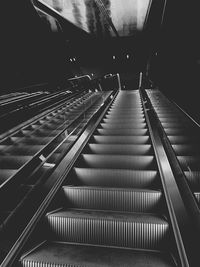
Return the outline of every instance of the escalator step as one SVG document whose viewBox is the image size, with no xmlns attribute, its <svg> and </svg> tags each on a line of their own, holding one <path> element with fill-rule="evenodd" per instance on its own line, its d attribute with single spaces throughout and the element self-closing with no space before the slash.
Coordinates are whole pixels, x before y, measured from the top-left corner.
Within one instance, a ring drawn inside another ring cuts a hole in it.
<svg viewBox="0 0 200 267">
<path fill-rule="evenodd" d="M 200 205 L 200 192 L 194 192 L 194 194 L 199 205 Z"/>
<path fill-rule="evenodd" d="M 104 119 L 103 120 L 104 123 L 112 123 L 121 124 L 121 123 L 123 124 L 124 122 L 128 123 L 132 122 L 130 123 L 143 123 L 145 122 L 145 118 L 137 118 L 139 117 L 131 118 L 130 120 L 130 118 L 126 116 L 122 119 L 117 118 L 119 119 L 114 119 L 110 118 Z"/>
<path fill-rule="evenodd" d="M 174 128 L 176 129 L 172 128 L 165 128 L 165 131 L 167 135 L 172 135 L 170 136 L 177 135 L 182 135 L 187 132 L 187 129 L 183 128 Z"/>
<path fill-rule="evenodd" d="M 189 183 L 190 187 L 194 190 L 200 190 L 200 172 L 198 171 L 185 171 L 185 173 L 187 180 Z"/>
<path fill-rule="evenodd" d="M 152 155 L 153 153 L 152 146 L 147 144 L 145 145 L 140 144 L 142 145 L 120 144 L 88 144 L 88 147 L 87 151 L 88 153 L 103 154 L 109 154 L 128 155 Z"/>
<path fill-rule="evenodd" d="M 12 137 L 11 139 L 13 140 L 11 141 L 18 142 L 20 141 L 20 145 L 22 142 L 23 144 L 38 145 L 44 145 L 51 141 L 52 139 L 52 137 L 33 137 L 25 138 L 21 140 L 17 137 Z"/>
<path fill-rule="evenodd" d="M 63 210 L 52 213 L 46 215 L 47 223 L 50 232 L 49 237 L 54 240 L 64 242 L 70 242 L 91 244 L 100 245 L 132 248 L 145 249 L 157 249 L 161 250 L 166 249 L 169 239 L 169 226 L 166 220 L 157 215 L 140 213 L 123 213 L 107 211 L 79 210 L 73 209 L 66 210 Z"/>
<path fill-rule="evenodd" d="M 17 169 L 0 169 L 0 184 L 7 180 L 7 179 L 13 175 L 17 172 Z"/>
<path fill-rule="evenodd" d="M 11 153 L 13 155 L 33 155 L 35 154 L 43 148 L 43 146 L 41 145 L 24 145 L 22 146 L 9 146 L 6 150 L 7 153 Z"/>
<path fill-rule="evenodd" d="M 89 267 L 123 267 L 153 267 L 157 266 L 162 267 L 175 267 L 176 265 L 172 259 L 171 255 L 163 252 L 143 251 L 128 249 L 111 248 L 105 247 L 84 245 L 78 244 L 74 244 L 50 242 L 45 242 L 28 253 L 21 258 L 20 261 L 22 267 Z"/>
<path fill-rule="evenodd" d="M 104 129 L 120 129 L 124 128 L 129 129 L 144 129 L 146 128 L 146 124 L 145 123 L 141 123 L 135 122 L 133 120 L 132 124 L 130 124 L 125 121 L 123 122 L 125 123 L 101 123 L 100 126 Z"/>
<path fill-rule="evenodd" d="M 100 128 L 96 130 L 97 134 L 104 135 L 118 135 L 123 136 L 121 135 L 128 136 L 142 135 L 146 135 L 148 134 L 148 130 L 146 129 L 135 129 L 137 128 L 121 129 L 117 128 L 111 129 L 100 129 Z"/>
<path fill-rule="evenodd" d="M 154 106 L 155 109 L 157 114 L 160 116 L 158 117 L 164 117 L 177 116 L 175 117 L 179 116 L 182 117 L 182 113 L 181 115 L 179 111 L 178 113 L 176 109 L 175 111 L 174 109 L 170 107 L 169 109 L 169 107 L 164 110 L 165 109 L 159 109 L 158 107 Z"/>
<path fill-rule="evenodd" d="M 137 117 L 137 119 L 138 121 L 145 122 L 144 118 L 143 117 L 139 117 L 137 116 L 136 118 L 127 118 L 126 116 L 123 118 L 117 118 L 119 117 L 113 118 L 104 118 L 102 121 L 102 122 L 107 123 L 123 123 L 125 120 L 127 123 L 131 123 L 136 120 Z"/>
<path fill-rule="evenodd" d="M 73 177 L 73 182 L 78 185 L 93 186 L 108 186 L 112 187 L 114 184 L 115 188 L 119 187 L 128 188 L 126 187 L 145 188 L 157 188 L 159 179 L 159 175 L 158 175 L 157 171 L 146 170 L 140 171 L 131 170 L 113 169 L 81 168 L 79 168 L 75 167 L 72 175 Z"/>
<path fill-rule="evenodd" d="M 177 121 L 179 122 L 163 122 L 162 125 L 164 128 L 175 128 L 173 129 L 179 128 L 183 128 L 183 125 L 181 121 Z M 190 126 L 188 124 L 184 124 L 184 126 L 187 130 L 187 126 L 188 127 Z"/>
<path fill-rule="evenodd" d="M 168 136 L 169 140 L 171 143 L 172 144 L 190 144 L 192 142 L 194 145 L 195 143 L 195 139 L 196 141 L 198 137 L 196 136 L 188 136 L 182 135 L 178 135 L 176 136 Z"/>
<path fill-rule="evenodd" d="M 140 113 L 136 114 L 124 114 L 124 115 L 120 113 L 118 114 L 110 113 L 112 114 L 107 114 L 104 119 L 105 120 L 111 120 L 115 121 L 119 119 L 119 120 L 123 120 L 125 119 L 130 120 L 134 120 L 138 118 L 144 118 L 144 115 L 142 111 Z"/>
<path fill-rule="evenodd" d="M 180 144 L 182 145 L 172 145 L 173 148 L 176 154 L 179 155 L 185 156 L 190 155 L 200 155 L 200 148 L 197 144 L 196 146 L 188 145 Z"/>
<path fill-rule="evenodd" d="M 26 135 L 24 136 L 36 136 L 40 137 L 51 136 L 55 136 L 61 131 L 55 130 L 50 131 L 42 129 L 37 129 L 39 130 L 35 130 L 34 132 L 30 130 L 25 130 L 21 131 Z"/>
<path fill-rule="evenodd" d="M 184 124 L 188 122 L 189 121 L 183 118 L 179 118 L 181 117 L 177 118 L 174 114 L 174 116 L 164 117 L 166 118 L 160 117 L 159 116 L 159 120 L 163 123 L 174 123 L 172 124 L 177 123 L 182 123 Z"/>
<path fill-rule="evenodd" d="M 184 171 L 190 170 L 191 171 L 200 170 L 200 157 L 190 156 L 179 156 L 177 157 Z"/>
<path fill-rule="evenodd" d="M 184 118 L 183 117 L 183 115 L 174 111 L 175 112 L 170 113 L 164 112 L 166 113 L 161 113 L 158 109 L 159 119 L 160 119 L 175 118 L 173 117 L 180 119 Z"/>
<path fill-rule="evenodd" d="M 143 189 L 105 188 L 97 187 L 69 186 L 64 186 L 63 189 L 64 195 L 66 199 L 66 205 L 71 208 L 80 209 L 106 210 L 126 212 L 139 212 L 154 213 L 159 212 L 162 206 L 162 193 L 159 191 Z"/>
<path fill-rule="evenodd" d="M 125 108 L 121 106 L 121 109 L 119 106 L 115 105 L 115 107 L 112 107 L 108 112 L 108 114 L 128 114 L 126 115 L 130 114 L 132 115 L 139 114 L 143 111 L 142 106 L 143 105 L 135 105 L 135 107 L 134 108 L 128 107 L 128 102 L 127 104 L 127 108 Z"/>
<path fill-rule="evenodd" d="M 91 139 L 93 142 L 101 144 L 105 143 L 110 144 L 142 144 L 146 144 L 150 143 L 150 139 L 149 136 L 115 136 L 103 136 L 93 135 L 93 137 Z"/>
<path fill-rule="evenodd" d="M 130 169 L 143 170 L 147 169 L 152 170 L 156 169 L 155 159 L 154 156 L 149 156 L 119 155 L 104 155 L 86 154 L 82 154 L 81 157 L 80 163 L 80 167 L 102 168 L 106 168 L 113 169 L 117 168 L 118 169 Z"/>
<path fill-rule="evenodd" d="M 11 156 L 0 156 L 0 168 L 3 169 L 17 169 L 19 168 L 27 162 L 33 157 L 29 156 L 25 156 L 19 155 L 17 157 L 15 156 L 9 155 Z"/>
</svg>

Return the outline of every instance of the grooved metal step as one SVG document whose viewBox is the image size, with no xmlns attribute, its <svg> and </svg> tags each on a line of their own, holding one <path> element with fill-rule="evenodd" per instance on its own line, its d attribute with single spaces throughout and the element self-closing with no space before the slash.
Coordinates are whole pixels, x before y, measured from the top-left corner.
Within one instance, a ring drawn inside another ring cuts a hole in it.
<svg viewBox="0 0 200 267">
<path fill-rule="evenodd" d="M 193 190 L 199 190 L 200 192 L 200 171 L 185 171 L 185 174 L 187 179 L 189 183 L 189 184 Z"/>
<path fill-rule="evenodd" d="M 172 123 L 172 125 L 176 124 L 177 123 L 179 124 L 180 123 L 184 124 L 188 122 L 189 121 L 181 117 L 177 118 L 176 114 L 173 114 L 173 117 L 169 117 L 169 116 L 164 118 L 159 116 L 159 121 L 160 119 L 161 123 Z"/>
<path fill-rule="evenodd" d="M 184 135 L 185 132 L 187 132 L 185 128 L 181 127 L 182 128 L 165 128 L 165 131 L 167 135 L 171 136 L 175 135 L 173 136 L 180 135 Z"/>
<path fill-rule="evenodd" d="M 85 168 L 75 167 L 73 170 L 73 182 L 78 185 L 95 186 L 106 186 L 110 187 L 114 185 L 115 188 L 121 187 L 125 188 L 129 187 L 142 188 L 158 188 L 159 182 L 159 176 L 157 171 L 145 170 L 135 170 L 115 169 L 111 169 Z"/>
<path fill-rule="evenodd" d="M 10 177 L 16 173 L 18 169 L 0 169 L 0 183 L 2 183 L 8 179 Z"/>
<path fill-rule="evenodd" d="M 195 144 L 195 140 L 197 140 L 197 137 L 195 136 L 187 136 L 178 135 L 174 136 L 168 136 L 169 140 L 170 140 L 171 144 L 186 144 L 191 143 L 192 140 L 193 144 Z"/>
<path fill-rule="evenodd" d="M 192 171 L 195 170 L 200 170 L 200 157 L 192 156 L 179 156 L 177 157 L 184 171 L 187 171 L 188 169 Z"/>
<path fill-rule="evenodd" d="M 124 115 L 128 115 L 132 116 L 140 114 L 144 113 L 143 112 L 142 106 L 141 105 L 137 107 L 132 109 L 130 108 L 125 108 L 127 109 L 121 108 L 116 106 L 116 108 L 112 108 L 106 113 L 109 115 L 119 115 L 117 114 Z"/>
<path fill-rule="evenodd" d="M 95 168 L 107 168 L 112 169 L 110 168 L 117 169 L 128 169 L 143 170 L 147 169 L 151 170 L 155 170 L 157 168 L 154 156 L 144 156 L 136 155 L 138 156 L 130 155 L 117 155 L 97 154 L 82 154 L 80 158 L 80 166 Z"/>
<path fill-rule="evenodd" d="M 69 209 L 67 210 L 60 211 L 47 215 L 47 224 L 49 228 L 49 237 L 52 236 L 52 239 L 57 241 L 68 242 L 82 243 L 99 245 L 123 247 L 129 248 L 162 250 L 167 248 L 169 233 L 169 225 L 165 219 L 157 215 L 147 215 L 143 213 L 123 213 L 107 211 L 98 211 Z"/>
<path fill-rule="evenodd" d="M 52 137 L 48 137 L 50 136 L 46 137 L 30 137 L 23 140 L 20 140 L 20 143 L 34 145 L 44 145 L 51 141 L 52 139 Z M 18 142 L 19 138 L 17 137 L 13 137 L 11 138 L 14 143 L 17 142 Z"/>
<path fill-rule="evenodd" d="M 125 116 L 121 118 L 118 117 L 114 118 L 105 118 L 101 121 L 104 123 L 123 123 L 124 121 L 124 119 L 127 123 L 131 123 L 137 120 L 138 121 L 145 122 L 145 120 L 143 116 L 138 116 L 134 118 L 130 118 L 126 116 Z"/>
<path fill-rule="evenodd" d="M 41 145 L 24 145 L 22 146 L 7 146 L 4 153 L 9 154 L 7 153 L 14 155 L 28 155 L 28 156 L 36 154 L 37 152 L 43 148 L 43 146 Z"/>
<path fill-rule="evenodd" d="M 178 122 L 174 123 L 176 122 L 167 122 L 169 123 L 165 122 L 167 123 L 163 122 L 162 125 L 165 129 L 166 128 L 176 128 L 174 129 L 178 128 L 182 128 L 183 126 L 183 125 L 180 121 Z M 188 128 L 184 125 L 184 126 L 186 129 Z"/>
<path fill-rule="evenodd" d="M 116 114 L 109 113 L 111 114 L 107 114 L 103 120 L 103 121 L 107 119 L 110 120 L 112 120 L 114 122 L 119 119 L 120 120 L 127 119 L 127 121 L 132 120 L 134 120 L 138 118 L 138 117 L 140 118 L 144 118 L 144 116 L 143 112 L 138 113 L 136 114 L 137 113 L 131 114 L 129 113 L 125 114 L 117 113 L 119 114 L 114 113 Z"/>
<path fill-rule="evenodd" d="M 145 135 L 143 136 L 147 135 L 148 131 L 147 129 L 138 129 L 132 128 L 126 129 L 128 128 L 121 129 L 117 128 L 111 129 L 102 129 L 100 128 L 96 130 L 96 133 L 100 135 L 108 135 L 106 136 L 113 135 L 126 136 Z"/>
<path fill-rule="evenodd" d="M 141 123 L 141 124 L 145 123 L 145 118 L 140 118 L 136 117 L 134 118 L 130 118 L 126 116 L 124 116 L 123 120 L 122 118 L 117 120 L 117 119 L 114 120 L 113 118 L 109 118 L 103 119 L 103 123 L 106 124 L 106 123 L 113 124 L 123 124 L 125 121 L 127 124 L 132 123 L 137 123 L 137 124 Z"/>
<path fill-rule="evenodd" d="M 127 249 L 123 249 L 94 246 L 76 244 L 49 242 L 45 242 L 37 248 L 24 256 L 20 260 L 22 267 L 88 267 L 109 267 L 107 266 L 116 267 L 156 267 L 154 266 L 163 267 L 175 267 L 176 265 L 169 254 L 164 252 L 142 251 L 136 251 Z"/>
<path fill-rule="evenodd" d="M 117 128 L 121 129 L 119 128 L 134 129 L 144 129 L 146 128 L 146 124 L 144 123 L 140 123 L 136 121 L 133 121 L 131 125 L 125 121 L 122 123 L 101 123 L 100 126 L 104 129 L 113 129 Z"/>
<path fill-rule="evenodd" d="M 194 194 L 196 198 L 198 205 L 200 205 L 200 192 L 194 192 Z"/>
<path fill-rule="evenodd" d="M 0 168 L 3 169 L 17 169 L 21 167 L 23 165 L 29 160 L 31 159 L 31 156 L 26 156 L 18 155 L 17 157 L 15 156 L 10 155 L 8 156 L 0 156 Z"/>
<path fill-rule="evenodd" d="M 143 145 L 141 144 L 142 145 L 122 144 L 88 144 L 88 148 L 87 152 L 89 153 L 100 154 L 111 154 L 125 155 L 153 155 L 153 150 L 150 144 Z"/>
<path fill-rule="evenodd" d="M 124 135 L 118 136 L 103 136 L 93 135 L 91 141 L 96 143 L 103 144 L 107 143 L 110 144 L 144 144 L 149 144 L 150 142 L 150 137 L 148 136 L 122 136 Z"/>
<path fill-rule="evenodd" d="M 176 155 L 180 156 L 182 155 L 186 156 L 193 155 L 200 155 L 200 147 L 197 145 L 193 146 L 195 145 L 183 144 L 175 144 L 177 145 L 172 145 L 173 148 L 176 154 Z"/>
<path fill-rule="evenodd" d="M 153 213 L 158 212 L 162 209 L 163 205 L 162 193 L 159 191 L 143 189 L 114 188 L 104 187 L 96 187 L 88 186 L 90 187 L 82 186 L 64 186 L 63 189 L 64 195 L 66 199 L 66 205 L 71 208 L 83 209 L 104 210 L 108 210 L 126 212 L 138 212 Z"/>
</svg>

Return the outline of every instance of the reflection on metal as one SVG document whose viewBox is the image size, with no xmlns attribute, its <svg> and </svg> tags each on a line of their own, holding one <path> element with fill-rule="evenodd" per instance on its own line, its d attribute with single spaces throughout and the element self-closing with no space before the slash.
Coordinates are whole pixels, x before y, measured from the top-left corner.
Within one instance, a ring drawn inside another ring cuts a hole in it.
<svg viewBox="0 0 200 267">
<path fill-rule="evenodd" d="M 52 168 L 56 166 L 54 165 L 56 164 L 52 163 L 45 162 L 44 165 L 44 167 Z"/>
<path fill-rule="evenodd" d="M 162 27 L 164 19 L 165 13 L 167 2 L 167 0 L 165 0 L 164 3 L 162 15 L 161 22 L 161 27 Z"/>
<path fill-rule="evenodd" d="M 139 88 L 143 87 L 142 86 L 142 82 L 143 74 L 144 73 L 140 72 L 139 81 Z"/>
<path fill-rule="evenodd" d="M 121 82 L 119 73 L 117 73 L 118 82 L 119 86 L 119 90 L 121 90 Z"/>
<path fill-rule="evenodd" d="M 52 32 L 58 32 L 62 31 L 62 29 L 58 21 L 53 17 L 40 9 L 36 7 L 35 8 L 35 9 L 40 17 L 44 20 L 47 25 L 48 23 L 48 25 Z"/>
<path fill-rule="evenodd" d="M 88 75 L 84 75 L 80 76 L 67 79 L 71 81 L 71 80 L 75 80 L 85 78 L 89 78 L 87 79 L 91 80 L 91 77 Z"/>
<path fill-rule="evenodd" d="M 126 36 L 133 35 L 137 31 L 139 31 L 143 29 L 146 17 L 148 16 L 148 10 L 152 0 L 37 0 L 49 7 L 74 24 L 78 27 L 89 33 L 100 36 Z"/>
<path fill-rule="evenodd" d="M 103 0 L 95 0 L 95 2 L 99 8 L 101 13 L 102 13 L 104 17 L 112 29 L 115 35 L 118 37 L 119 35 L 115 27 L 109 14 L 108 11 L 105 6 L 103 2 L 101 1 Z M 108 0 L 107 2 L 109 2 Z"/>
<path fill-rule="evenodd" d="M 39 157 L 39 158 L 41 161 L 45 161 L 47 159 L 41 154 Z"/>
<path fill-rule="evenodd" d="M 150 4 L 150 0 L 115 0 L 111 1 L 111 14 L 112 20 L 120 36 L 126 36 L 133 35 L 135 31 L 139 31 L 143 29 L 144 24 L 149 4 Z"/>
</svg>

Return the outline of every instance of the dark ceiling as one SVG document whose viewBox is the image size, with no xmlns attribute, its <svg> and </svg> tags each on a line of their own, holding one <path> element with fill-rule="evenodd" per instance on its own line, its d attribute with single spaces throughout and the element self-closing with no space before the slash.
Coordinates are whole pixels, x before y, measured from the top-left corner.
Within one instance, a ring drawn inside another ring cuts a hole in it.
<svg viewBox="0 0 200 267">
<path fill-rule="evenodd" d="M 51 0 L 53 8 L 48 7 L 37 0 L 22 0 L 18 1 L 1 1 L 2 21 L 0 59 L 1 74 L 0 78 L 1 90 L 8 88 L 12 90 L 25 84 L 29 84 L 50 81 L 66 76 L 71 77 L 77 72 L 83 73 L 94 72 L 99 68 L 105 72 L 130 72 L 131 75 L 145 69 L 147 61 L 150 60 L 152 78 L 169 93 L 176 94 L 177 88 L 181 88 L 181 93 L 186 96 L 189 90 L 197 95 L 197 89 L 200 85 L 200 46 L 199 29 L 200 21 L 198 0 L 192 2 L 181 0 L 174 1 L 156 0 L 149 1 L 135 0 L 100 0 L 65 0 Z M 152 3 L 144 26 L 140 26 L 146 15 L 143 15 L 141 20 L 136 10 L 140 10 L 139 5 L 146 2 Z M 161 28 L 162 13 L 166 1 L 167 5 L 162 27 Z M 68 20 L 61 15 L 62 10 L 68 10 Z M 100 6 L 101 1 L 107 11 L 101 11 Z M 65 9 L 59 7 L 60 3 L 65 3 Z M 70 61 L 73 57 L 76 61 Z M 104 22 L 108 23 L 105 28 Z"/>
<path fill-rule="evenodd" d="M 72 60 L 71 57 L 75 58 L 77 64 L 88 66 L 90 69 L 98 65 L 101 70 L 98 75 L 103 72 L 129 72 L 133 74 L 143 69 L 153 45 L 161 22 L 165 0 L 35 0 L 34 4 L 39 15 L 46 20 L 53 31 L 61 32 L 61 34 L 65 39 L 67 46 L 64 56 L 68 61 Z M 82 70 L 87 72 L 88 68 Z"/>
</svg>

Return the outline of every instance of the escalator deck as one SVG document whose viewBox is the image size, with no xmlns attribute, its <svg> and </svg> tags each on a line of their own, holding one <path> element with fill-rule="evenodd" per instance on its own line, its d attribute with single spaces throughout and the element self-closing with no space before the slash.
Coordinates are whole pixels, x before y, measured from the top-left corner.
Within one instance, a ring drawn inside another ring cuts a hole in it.
<svg viewBox="0 0 200 267">
<path fill-rule="evenodd" d="M 120 91 L 87 144 L 67 177 L 67 181 L 62 188 L 62 200 L 57 208 L 46 214 L 44 224 L 40 229 L 41 235 L 44 235 L 44 241 L 23 255 L 20 260 L 20 266 L 33 267 L 96 266 L 118 266 L 167 267 L 178 266 L 173 253 L 174 239 L 157 164 L 139 91 Z"/>
</svg>

